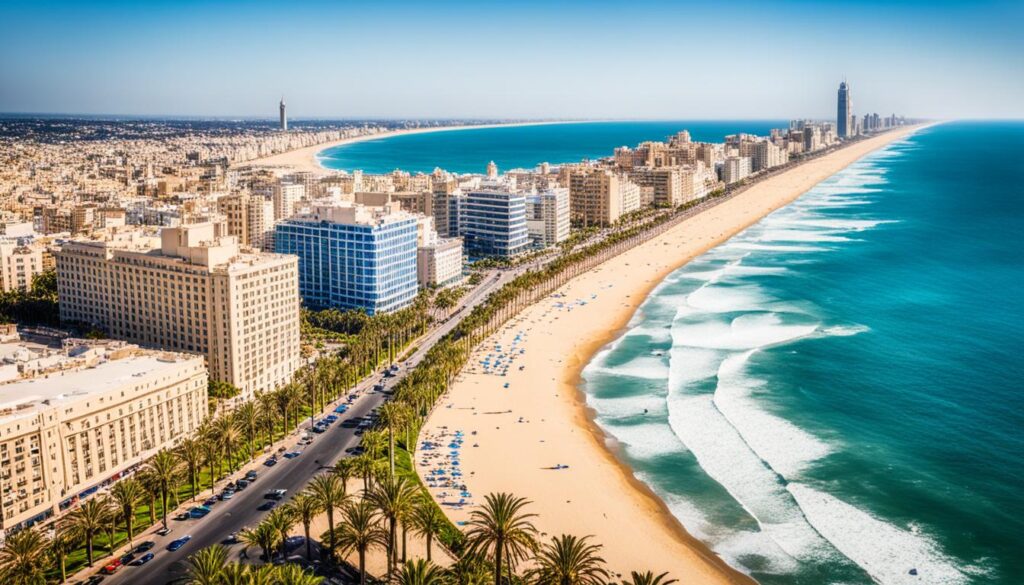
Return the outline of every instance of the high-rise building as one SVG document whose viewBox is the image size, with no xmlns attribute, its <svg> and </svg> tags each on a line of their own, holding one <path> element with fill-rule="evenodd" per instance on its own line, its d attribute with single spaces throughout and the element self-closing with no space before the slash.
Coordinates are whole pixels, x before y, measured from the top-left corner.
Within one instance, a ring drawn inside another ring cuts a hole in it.
<svg viewBox="0 0 1024 585">
<path fill-rule="evenodd" d="M 282 97 L 279 106 L 279 118 L 280 130 L 284 131 L 288 130 L 287 124 L 286 105 L 283 96 Z"/>
<path fill-rule="evenodd" d="M 42 521 L 70 508 L 99 488 L 115 481 L 163 448 L 171 448 L 198 428 L 207 414 L 207 372 L 201 356 L 140 349 L 125 342 L 66 340 L 61 350 L 19 341 L 6 333 L 0 346 L 0 469 L 0 537 L 12 530 Z"/>
<path fill-rule="evenodd" d="M 839 87 L 838 94 L 837 123 L 838 134 L 840 138 L 850 138 L 853 134 L 853 121 L 852 117 L 850 89 L 846 81 L 842 81 Z"/>
<path fill-rule="evenodd" d="M 290 217 L 296 213 L 299 202 L 303 200 L 307 195 L 305 185 L 301 183 L 279 182 L 273 186 L 273 192 L 274 221 L 279 221 Z"/>
<path fill-rule="evenodd" d="M 726 158 L 722 165 L 721 172 L 721 178 L 724 183 L 729 184 L 737 182 L 750 175 L 751 171 L 751 158 L 747 157 L 732 156 Z"/>
<path fill-rule="evenodd" d="M 223 223 L 209 222 L 163 229 L 158 236 L 140 231 L 115 234 L 108 238 L 67 242 L 57 254 L 57 286 L 61 321 L 87 324 L 101 328 L 111 337 L 162 349 L 205 354 L 211 378 L 231 383 L 241 389 L 244 397 L 291 382 L 292 375 L 300 365 L 298 271 L 296 257 L 243 251 Z"/>
<path fill-rule="evenodd" d="M 512 257 L 526 250 L 529 244 L 529 235 L 526 219 L 526 203 L 524 194 L 512 192 L 499 187 L 472 190 L 466 197 L 464 211 L 461 221 L 460 231 L 464 238 L 466 253 L 472 257 Z"/>
<path fill-rule="evenodd" d="M 526 212 L 528 232 L 531 240 L 536 246 L 544 248 L 556 245 L 570 237 L 570 211 L 569 192 L 567 188 L 555 187 L 526 197 Z"/>
<path fill-rule="evenodd" d="M 610 225 L 624 215 L 640 208 L 640 188 L 624 174 L 585 165 L 568 169 L 567 181 L 570 191 L 570 218 L 583 226 Z"/>
<path fill-rule="evenodd" d="M 220 198 L 217 202 L 219 211 L 227 218 L 228 235 L 238 236 L 240 244 L 259 250 L 269 251 L 273 249 L 274 206 L 270 200 L 260 196 L 255 196 L 247 192 L 236 194 Z"/>
<path fill-rule="evenodd" d="M 370 207 L 349 202 L 312 205 L 307 212 L 279 222 L 275 230 L 275 249 L 278 253 L 296 255 L 299 260 L 299 288 L 302 299 L 309 306 L 322 308 L 363 309 L 372 315 L 401 309 L 412 302 L 417 294 L 417 218 L 401 210 L 398 202 L 392 202 L 383 207 Z"/>
</svg>

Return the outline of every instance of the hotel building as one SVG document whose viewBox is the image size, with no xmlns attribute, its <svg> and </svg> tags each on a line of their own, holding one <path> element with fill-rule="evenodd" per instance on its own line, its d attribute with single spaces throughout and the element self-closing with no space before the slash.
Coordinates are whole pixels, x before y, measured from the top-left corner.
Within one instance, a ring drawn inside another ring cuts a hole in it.
<svg viewBox="0 0 1024 585">
<path fill-rule="evenodd" d="M 420 217 L 418 221 L 417 242 L 417 280 L 420 288 L 435 287 L 442 287 L 460 280 L 462 276 L 463 260 L 462 240 L 458 238 L 439 238 L 433 227 L 433 217 Z"/>
<path fill-rule="evenodd" d="M 577 166 L 568 170 L 568 180 L 570 199 L 570 218 L 584 227 L 609 225 L 615 222 L 623 215 L 639 209 L 641 200 L 640 187 L 633 182 L 624 174 L 605 169 L 587 166 Z"/>
<path fill-rule="evenodd" d="M 570 227 L 570 206 L 568 189 L 556 187 L 526 197 L 526 214 L 529 237 L 536 247 L 544 248 L 556 245 L 569 237 Z"/>
<path fill-rule="evenodd" d="M 473 258 L 490 257 L 510 258 L 523 252 L 529 247 L 529 233 L 526 220 L 526 197 L 522 194 L 513 192 L 498 185 L 494 185 L 470 191 L 466 197 L 464 211 L 461 219 L 460 232 L 464 238 L 466 253 Z"/>
<path fill-rule="evenodd" d="M 278 253 L 297 256 L 299 267 L 299 288 L 302 299 L 309 306 L 322 308 L 363 309 L 372 314 L 397 310 L 411 303 L 417 294 L 417 218 L 401 210 L 398 202 L 392 202 L 383 207 L 369 207 L 349 202 L 313 205 L 306 213 L 285 220 L 277 224 L 275 232 L 275 248 Z"/>
<path fill-rule="evenodd" d="M 102 328 L 109 336 L 156 348 L 205 354 L 211 378 L 235 384 L 246 396 L 287 383 L 300 365 L 298 273 L 297 258 L 240 249 L 236 237 L 227 235 L 224 223 L 206 223 L 163 229 L 159 238 L 141 231 L 119 233 L 102 240 L 82 240 L 66 243 L 57 255 L 58 295 L 61 321 L 85 323 Z"/>
<path fill-rule="evenodd" d="M 200 425 L 207 413 L 207 375 L 202 356 L 146 350 L 123 342 L 66 340 L 63 349 L 52 349 L 36 344 L 10 342 L 0 343 L 0 471 L 0 540 L 12 529 L 34 524 L 64 511 L 103 486 L 117 480 L 162 448 L 171 448 Z"/>
</svg>

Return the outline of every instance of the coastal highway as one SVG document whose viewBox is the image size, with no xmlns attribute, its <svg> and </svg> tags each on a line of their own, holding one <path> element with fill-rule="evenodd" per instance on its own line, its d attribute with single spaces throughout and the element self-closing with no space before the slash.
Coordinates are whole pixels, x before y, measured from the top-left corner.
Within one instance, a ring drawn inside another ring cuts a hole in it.
<svg viewBox="0 0 1024 585">
<path fill-rule="evenodd" d="M 133 539 L 136 544 L 148 540 L 155 542 L 155 559 L 140 567 L 126 566 L 104 580 L 104 584 L 140 583 L 151 584 L 168 583 L 183 576 L 187 557 L 201 549 L 225 541 L 229 534 L 255 526 L 269 512 L 257 510 L 265 502 L 264 495 L 268 490 L 287 489 L 287 496 L 277 505 L 282 505 L 295 494 L 303 490 L 312 477 L 345 456 L 347 450 L 360 444 L 354 428 L 342 427 L 344 421 L 367 415 L 389 397 L 386 393 L 371 391 L 380 378 L 378 373 L 361 381 L 352 392 L 359 396 L 344 415 L 323 434 L 313 434 L 313 443 L 304 448 L 296 446 L 302 431 L 310 428 L 308 419 L 287 440 L 288 451 L 302 451 L 301 455 L 293 459 L 280 458 L 273 468 L 261 465 L 269 455 L 264 455 L 231 476 L 237 480 L 249 469 L 257 469 L 259 478 L 246 489 L 238 492 L 230 500 L 217 502 L 205 518 L 180 521 L 169 518 L 170 534 L 159 537 L 155 532 L 161 523 Z M 491 271 L 480 284 L 460 299 L 460 310 L 445 322 L 436 326 L 414 343 L 417 349 L 403 364 L 397 375 L 386 382 L 390 389 L 422 360 L 428 350 L 457 325 L 460 320 L 491 293 L 514 276 L 513 272 Z M 168 543 L 185 535 L 191 535 L 191 540 L 176 552 L 166 551 Z M 229 545 L 229 556 L 233 561 L 241 553 L 242 544 Z M 96 564 L 97 571 L 108 561 L 99 559 Z M 200 502 L 211 494 L 208 489 L 199 498 Z M 226 481 L 218 483 L 218 494 Z M 340 401 L 331 404 L 328 410 L 332 410 Z M 304 554 L 304 549 L 297 549 L 298 553 Z"/>
</svg>

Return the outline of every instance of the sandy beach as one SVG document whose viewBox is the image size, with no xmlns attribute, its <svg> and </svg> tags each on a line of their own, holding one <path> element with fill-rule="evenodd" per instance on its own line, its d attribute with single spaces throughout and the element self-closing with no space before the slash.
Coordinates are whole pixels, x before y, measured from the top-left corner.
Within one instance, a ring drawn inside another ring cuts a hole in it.
<svg viewBox="0 0 1024 585">
<path fill-rule="evenodd" d="M 397 136 L 436 132 L 444 132 L 505 127 L 514 127 L 556 124 L 579 123 L 570 121 L 546 121 L 542 122 L 526 122 L 520 123 L 468 125 L 441 127 L 430 127 L 398 130 L 353 137 L 294 150 L 270 156 L 237 163 L 231 166 L 239 167 L 246 166 L 255 166 L 281 169 L 299 172 L 312 172 L 322 174 L 336 172 L 325 168 L 320 164 L 317 154 L 324 150 L 338 146 L 388 138 Z"/>
<path fill-rule="evenodd" d="M 581 370 L 599 349 L 618 336 L 647 294 L 669 273 L 806 192 L 810 188 L 865 155 L 914 131 L 909 127 L 865 140 L 756 184 L 744 192 L 576 278 L 552 295 L 524 311 L 478 348 L 469 365 L 429 419 L 421 439 L 439 443 L 439 447 L 416 454 L 420 476 L 436 486 L 430 490 L 452 520 L 462 523 L 486 493 L 504 491 L 528 498 L 545 541 L 557 534 L 593 535 L 612 572 L 628 575 L 629 570 L 667 571 L 686 584 L 751 583 L 751 579 L 729 567 L 707 547 L 689 535 L 658 498 L 634 478 L 616 457 L 616 446 L 594 425 L 579 388 Z M 438 477 L 437 468 L 456 475 L 454 484 L 465 484 L 466 492 L 427 479 Z"/>
</svg>

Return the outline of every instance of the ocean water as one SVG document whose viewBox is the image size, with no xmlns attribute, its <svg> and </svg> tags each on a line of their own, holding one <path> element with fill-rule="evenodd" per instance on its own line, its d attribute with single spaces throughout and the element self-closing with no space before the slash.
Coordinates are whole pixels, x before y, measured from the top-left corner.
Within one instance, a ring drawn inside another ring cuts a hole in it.
<svg viewBox="0 0 1024 585">
<path fill-rule="evenodd" d="M 1024 582 L 1024 221 L 1024 158 L 1024 122 L 946 123 L 925 129 L 860 161 L 815 187 L 806 195 L 670 275 L 646 300 L 621 336 L 597 354 L 584 371 L 584 391 L 600 425 L 616 442 L 624 460 L 664 501 L 689 530 L 729 562 L 765 584 L 1018 584 Z"/>
<path fill-rule="evenodd" d="M 779 120 L 759 121 L 744 120 L 740 121 L 687 121 L 601 122 L 478 129 L 405 135 L 339 146 L 324 150 L 317 155 L 322 165 L 330 169 L 351 171 L 357 169 L 369 173 L 386 173 L 399 169 L 410 172 L 431 172 L 438 167 L 457 173 L 484 173 L 489 161 L 494 160 L 501 171 L 516 168 L 531 168 L 542 162 L 554 164 L 611 156 L 615 147 L 634 146 L 642 141 L 660 140 L 688 128 L 694 141 L 722 142 L 725 135 L 743 132 L 766 136 L 772 128 L 787 128 L 788 122 Z"/>
</svg>

